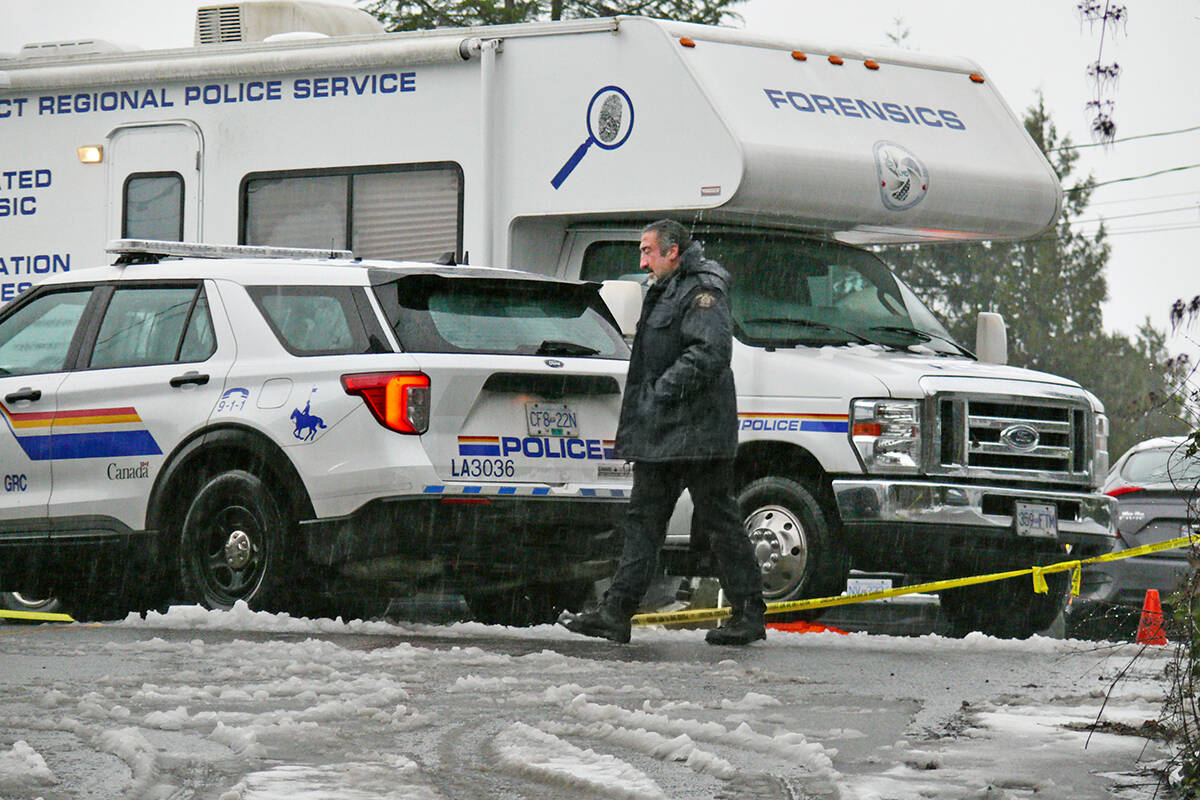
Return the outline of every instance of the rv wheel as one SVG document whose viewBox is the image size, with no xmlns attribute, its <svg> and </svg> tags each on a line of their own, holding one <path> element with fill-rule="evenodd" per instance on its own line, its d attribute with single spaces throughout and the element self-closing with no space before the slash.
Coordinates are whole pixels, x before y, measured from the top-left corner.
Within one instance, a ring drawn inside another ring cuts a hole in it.
<svg viewBox="0 0 1200 800">
<path fill-rule="evenodd" d="M 738 499 L 746 530 L 762 573 L 764 598 L 768 603 L 827 596 L 841 592 L 844 588 L 848 570 L 847 558 L 843 542 L 832 527 L 835 516 L 822 507 L 813 488 L 803 483 L 784 478 L 771 476 L 753 481 L 742 490 Z M 816 619 L 823 611 L 818 610 L 788 614 L 789 619 Z"/>
</svg>

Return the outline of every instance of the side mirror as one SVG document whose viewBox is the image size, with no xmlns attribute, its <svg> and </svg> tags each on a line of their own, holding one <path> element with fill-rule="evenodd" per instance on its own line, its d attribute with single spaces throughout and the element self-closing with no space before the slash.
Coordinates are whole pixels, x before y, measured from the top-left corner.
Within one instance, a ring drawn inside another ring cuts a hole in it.
<svg viewBox="0 0 1200 800">
<path fill-rule="evenodd" d="M 1006 326 L 1002 316 L 997 313 L 984 312 L 979 314 L 977 321 L 976 348 L 975 352 L 980 362 L 999 364 L 1007 364 L 1007 335 Z"/>
<path fill-rule="evenodd" d="M 624 280 L 604 280 L 600 288 L 600 294 L 615 318 L 623 336 L 630 338 L 635 334 L 637 323 L 640 317 L 645 287 L 636 282 Z"/>
</svg>

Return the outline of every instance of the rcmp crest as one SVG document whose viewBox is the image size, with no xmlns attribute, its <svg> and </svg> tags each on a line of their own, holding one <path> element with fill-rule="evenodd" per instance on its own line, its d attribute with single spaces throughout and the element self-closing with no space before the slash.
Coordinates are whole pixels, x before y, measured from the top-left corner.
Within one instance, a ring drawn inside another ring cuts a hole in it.
<svg viewBox="0 0 1200 800">
<path fill-rule="evenodd" d="M 694 301 L 694 305 L 700 308 L 711 308 L 716 302 L 716 298 L 714 294 L 710 292 L 701 292 L 696 297 Z"/>
<path fill-rule="evenodd" d="M 927 195 L 929 188 L 929 173 L 925 166 L 916 155 L 902 146 L 893 142 L 882 141 L 875 143 L 874 152 L 881 201 L 885 207 L 894 211 L 904 211 L 917 205 Z"/>
</svg>

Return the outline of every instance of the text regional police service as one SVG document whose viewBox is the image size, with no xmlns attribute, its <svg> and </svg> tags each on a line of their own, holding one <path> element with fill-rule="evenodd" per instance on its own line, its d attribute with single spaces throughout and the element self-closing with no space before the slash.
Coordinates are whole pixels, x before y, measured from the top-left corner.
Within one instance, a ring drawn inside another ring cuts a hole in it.
<svg viewBox="0 0 1200 800">
<path fill-rule="evenodd" d="M 284 99 L 305 100 L 411 93 L 417 91 L 417 75 L 412 71 L 296 78 L 288 82 L 280 80 L 260 80 L 186 85 L 180 90 L 168 87 L 115 89 L 41 96 L 35 97 L 0 98 L 0 119 L 30 116 L 35 109 L 38 116 L 80 115 L 88 113 L 279 101 Z"/>
</svg>

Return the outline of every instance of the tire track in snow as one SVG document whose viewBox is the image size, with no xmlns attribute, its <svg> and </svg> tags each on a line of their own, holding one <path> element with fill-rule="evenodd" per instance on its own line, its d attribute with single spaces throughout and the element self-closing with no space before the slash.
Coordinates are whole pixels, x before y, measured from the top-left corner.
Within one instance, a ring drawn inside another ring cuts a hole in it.
<svg viewBox="0 0 1200 800">
<path fill-rule="evenodd" d="M 554 735 L 517 721 L 508 726 L 496 739 L 495 746 L 501 762 L 509 769 L 554 784 L 573 789 L 583 789 L 617 800 L 669 800 L 656 783 L 639 770 L 613 756 L 579 748 Z"/>
</svg>

